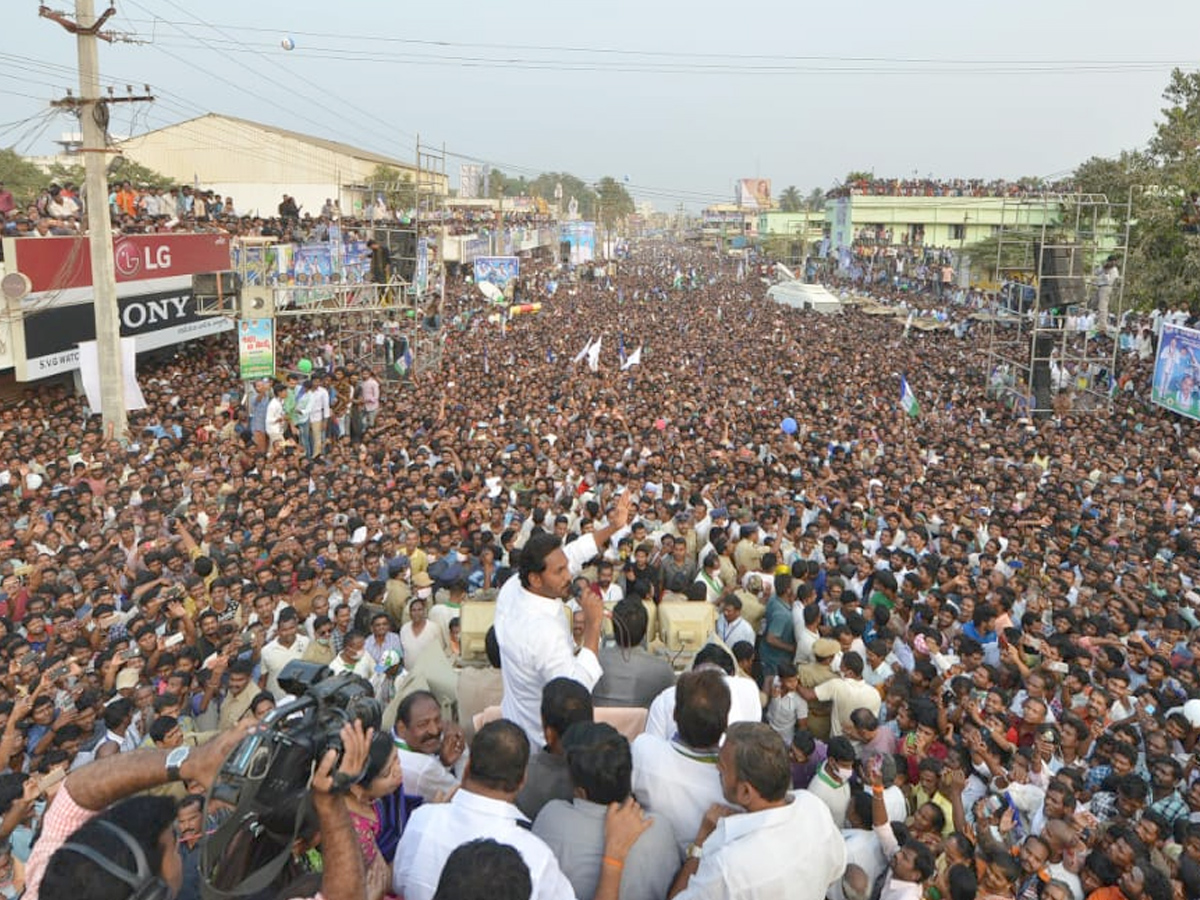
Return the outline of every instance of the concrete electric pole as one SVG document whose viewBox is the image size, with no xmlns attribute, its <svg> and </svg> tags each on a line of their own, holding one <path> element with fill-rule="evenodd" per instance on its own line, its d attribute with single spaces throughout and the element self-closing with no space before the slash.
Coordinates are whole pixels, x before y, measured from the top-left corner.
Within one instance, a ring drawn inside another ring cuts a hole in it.
<svg viewBox="0 0 1200 900">
<path fill-rule="evenodd" d="M 102 98 L 99 72 L 98 39 L 112 40 L 114 36 L 101 32 L 103 25 L 116 11 L 111 5 L 100 17 L 95 16 L 93 0 L 76 0 L 74 21 L 42 5 L 39 14 L 56 22 L 77 37 L 80 97 L 59 101 L 56 105 L 74 107 L 80 120 L 85 169 L 85 194 L 93 289 L 93 303 L 100 382 L 101 411 L 106 435 L 124 442 L 127 427 L 120 331 L 120 317 L 117 297 L 111 218 L 108 202 L 107 168 L 109 104 L 115 102 L 138 102 L 154 99 L 150 96 Z"/>
</svg>

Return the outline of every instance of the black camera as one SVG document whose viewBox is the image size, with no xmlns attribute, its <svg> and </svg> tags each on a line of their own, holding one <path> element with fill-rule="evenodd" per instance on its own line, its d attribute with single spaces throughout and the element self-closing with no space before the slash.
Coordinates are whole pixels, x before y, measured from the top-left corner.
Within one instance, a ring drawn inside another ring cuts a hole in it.
<svg viewBox="0 0 1200 900">
<path fill-rule="evenodd" d="M 201 853 L 202 894 L 207 898 L 244 897 L 247 884 L 269 884 L 288 861 L 294 840 L 311 814 L 308 786 L 315 767 L 330 749 L 342 752 L 341 730 L 346 723 L 361 722 L 364 731 L 381 727 L 382 711 L 369 682 L 351 673 L 333 675 L 326 666 L 295 660 L 287 664 L 278 678 L 281 688 L 298 699 L 273 709 L 263 720 L 262 727 L 245 738 L 227 757 L 209 796 L 209 814 L 214 813 L 214 804 L 233 808 L 205 843 Z M 351 781 L 340 786 L 348 791 Z"/>
</svg>

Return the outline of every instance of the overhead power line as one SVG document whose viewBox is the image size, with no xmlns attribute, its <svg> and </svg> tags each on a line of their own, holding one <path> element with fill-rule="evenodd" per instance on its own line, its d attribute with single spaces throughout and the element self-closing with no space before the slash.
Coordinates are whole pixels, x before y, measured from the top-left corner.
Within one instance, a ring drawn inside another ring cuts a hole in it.
<svg viewBox="0 0 1200 900">
<path fill-rule="evenodd" d="M 631 48 L 460 41 L 405 37 L 393 37 L 376 34 L 356 34 L 290 30 L 289 35 L 352 42 L 357 45 L 376 43 L 527 52 L 543 52 L 691 59 L 753 60 L 759 61 L 879 63 L 962 65 L 966 66 L 989 65 L 1038 65 L 1057 66 L 1092 65 L 1115 66 L 1173 66 L 1193 65 L 1195 60 L 1176 60 L 1046 59 L 1042 60 L 957 58 L 889 56 L 734 53 L 723 51 L 688 51 L 648 50 Z M 211 27 L 253 33 L 279 34 L 278 28 L 232 24 Z M 173 25 L 181 23 L 155 16 L 147 19 L 129 19 L 140 23 Z"/>
</svg>

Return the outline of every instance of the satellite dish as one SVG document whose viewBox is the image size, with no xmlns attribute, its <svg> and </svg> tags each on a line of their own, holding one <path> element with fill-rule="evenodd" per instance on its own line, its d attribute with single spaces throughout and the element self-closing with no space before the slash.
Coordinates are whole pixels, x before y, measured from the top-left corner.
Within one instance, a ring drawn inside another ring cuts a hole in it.
<svg viewBox="0 0 1200 900">
<path fill-rule="evenodd" d="M 0 290 L 5 298 L 11 301 L 19 301 L 25 298 L 32 290 L 32 284 L 29 278 L 21 272 L 12 272 L 5 275 L 0 282 Z"/>
</svg>

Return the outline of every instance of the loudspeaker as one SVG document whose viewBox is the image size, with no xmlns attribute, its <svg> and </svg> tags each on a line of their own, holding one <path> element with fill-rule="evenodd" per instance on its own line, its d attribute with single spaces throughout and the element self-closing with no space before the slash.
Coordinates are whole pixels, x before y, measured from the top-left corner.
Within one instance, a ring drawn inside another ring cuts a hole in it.
<svg viewBox="0 0 1200 900">
<path fill-rule="evenodd" d="M 1031 387 L 1034 398 L 1035 407 L 1039 410 L 1049 410 L 1052 404 L 1053 392 L 1050 365 L 1050 359 L 1057 338 L 1053 334 L 1038 332 L 1032 342 L 1032 382 Z"/>
<path fill-rule="evenodd" d="M 241 287 L 240 275 L 233 271 L 221 271 L 217 272 L 193 274 L 192 279 L 192 292 L 194 296 L 202 298 L 229 297 L 237 294 Z"/>
<path fill-rule="evenodd" d="M 417 234 L 415 230 L 384 229 L 375 229 L 372 236 L 377 241 L 386 249 L 394 270 L 403 281 L 411 284 L 415 279 L 417 264 Z"/>
<path fill-rule="evenodd" d="M 240 293 L 240 317 L 244 319 L 259 319 L 274 318 L 275 314 L 274 295 L 274 288 L 257 285 L 249 285 Z"/>
<path fill-rule="evenodd" d="M 1085 303 L 1086 293 L 1083 272 L 1083 259 L 1081 247 L 1074 245 L 1045 245 L 1035 242 L 1034 251 L 1040 261 L 1038 310 L 1078 305 Z"/>
</svg>

